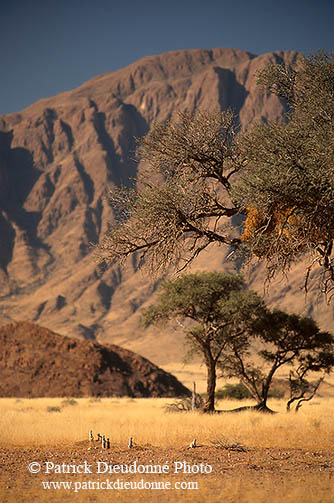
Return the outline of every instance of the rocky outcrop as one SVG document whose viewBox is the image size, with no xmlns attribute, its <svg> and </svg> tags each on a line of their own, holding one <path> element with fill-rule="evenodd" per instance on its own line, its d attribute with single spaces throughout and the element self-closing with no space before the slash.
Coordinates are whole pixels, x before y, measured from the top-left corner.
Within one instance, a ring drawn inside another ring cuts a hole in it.
<svg viewBox="0 0 334 503">
<path fill-rule="evenodd" d="M 104 346 L 91 341 L 81 341 L 59 335 L 45 328 L 25 322 L 0 326 L 0 370 L 1 374 L 0 397 L 80 397 L 93 396 L 98 397 L 119 396 L 142 397 L 164 397 L 187 396 L 191 393 L 173 376 L 139 355 L 114 345 Z"/>
</svg>

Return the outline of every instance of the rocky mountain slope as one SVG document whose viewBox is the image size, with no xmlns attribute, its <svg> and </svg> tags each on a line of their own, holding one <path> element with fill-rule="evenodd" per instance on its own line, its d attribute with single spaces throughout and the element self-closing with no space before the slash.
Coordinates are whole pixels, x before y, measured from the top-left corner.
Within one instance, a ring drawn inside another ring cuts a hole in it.
<svg viewBox="0 0 334 503">
<path fill-rule="evenodd" d="M 0 327 L 0 370 L 1 374 L 0 397 L 20 397 L 67 396 L 74 397 L 91 396 L 170 397 L 190 395 L 190 391 L 181 384 L 176 378 L 137 354 L 114 345 L 104 346 L 92 341 L 78 340 L 57 334 L 45 328 L 25 321 Z"/>
<path fill-rule="evenodd" d="M 232 49 L 180 51 L 147 57 L 119 71 L 99 76 L 72 91 L 39 101 L 22 112 L 0 117 L 0 324 L 18 320 L 29 320 L 43 325 L 64 335 L 96 339 L 104 343 L 115 343 L 136 351 L 160 364 L 180 360 L 182 341 L 178 331 L 140 327 L 140 310 L 151 303 L 157 284 L 137 268 L 136 256 L 124 267 L 115 266 L 106 270 L 97 266 L 93 259 L 91 243 L 96 243 L 114 216 L 105 198 L 106 190 L 115 184 L 126 183 L 142 168 L 133 161 L 136 137 L 144 136 L 152 123 L 169 117 L 178 110 L 217 109 L 232 107 L 239 114 L 241 126 L 245 129 L 256 122 L 281 119 L 284 105 L 274 96 L 262 95 L 256 84 L 256 73 L 267 61 L 293 63 L 298 56 L 295 52 L 279 52 L 258 56 Z M 332 322 L 332 312 L 317 295 L 317 290 L 311 291 L 305 301 L 302 285 L 303 269 L 302 263 L 292 271 L 288 282 L 276 282 L 271 285 L 266 298 L 269 303 L 293 311 L 314 314 L 323 328 L 329 328 Z M 227 249 L 213 247 L 210 251 L 200 256 L 193 267 L 199 269 L 224 269 L 233 267 L 232 263 L 224 264 Z M 262 295 L 264 274 L 261 266 L 256 266 L 248 272 L 248 283 Z"/>
</svg>

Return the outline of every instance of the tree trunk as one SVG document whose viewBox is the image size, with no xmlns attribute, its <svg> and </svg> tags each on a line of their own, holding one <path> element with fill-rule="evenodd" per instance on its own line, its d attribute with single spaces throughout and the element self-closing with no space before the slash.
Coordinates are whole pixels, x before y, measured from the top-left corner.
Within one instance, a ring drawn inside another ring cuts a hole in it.
<svg viewBox="0 0 334 503">
<path fill-rule="evenodd" d="M 192 410 L 195 410 L 196 408 L 196 384 L 197 383 L 193 382 L 193 386 L 192 399 Z"/>
<path fill-rule="evenodd" d="M 258 401 L 257 408 L 260 410 L 266 410 L 267 408 L 267 403 L 269 391 L 271 380 L 270 381 L 270 382 L 263 383 L 262 388 L 262 394 L 261 401 Z"/>
<path fill-rule="evenodd" d="M 205 356 L 205 361 L 207 369 L 207 398 L 203 410 L 205 412 L 213 412 L 215 409 L 215 405 L 214 403 L 215 399 L 216 377 L 216 363 L 209 350 Z"/>
<path fill-rule="evenodd" d="M 253 409 L 262 412 L 267 412 L 271 413 L 275 412 L 268 408 L 266 401 L 261 402 L 257 403 L 257 405 L 253 406 Z"/>
<path fill-rule="evenodd" d="M 269 410 L 270 411 L 267 406 L 267 402 L 269 393 L 273 378 L 273 376 L 277 369 L 278 368 L 274 365 L 267 376 L 267 377 L 264 382 L 263 380 L 262 387 L 261 400 L 257 405 L 258 410 L 268 411 Z"/>
</svg>

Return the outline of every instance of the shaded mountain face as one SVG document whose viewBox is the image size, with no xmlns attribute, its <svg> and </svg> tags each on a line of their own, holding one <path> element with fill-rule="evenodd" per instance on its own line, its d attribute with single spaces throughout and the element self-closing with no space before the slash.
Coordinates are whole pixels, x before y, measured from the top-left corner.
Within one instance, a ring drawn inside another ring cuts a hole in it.
<svg viewBox="0 0 334 503">
<path fill-rule="evenodd" d="M 0 324 L 25 319 L 39 323 L 62 334 L 116 343 L 134 350 L 161 364 L 179 360 L 182 343 L 177 331 L 140 327 L 140 312 L 152 302 L 157 284 L 138 269 L 135 255 L 124 267 L 115 266 L 105 270 L 97 266 L 93 259 L 90 243 L 96 243 L 113 220 L 113 213 L 105 198 L 107 189 L 115 185 L 132 183 L 141 167 L 134 162 L 135 138 L 147 133 L 152 122 L 164 120 L 177 111 L 233 107 L 239 115 L 241 127 L 245 129 L 257 122 L 281 119 L 284 111 L 283 105 L 277 97 L 263 95 L 256 85 L 256 73 L 266 62 L 293 63 L 298 56 L 295 52 L 279 52 L 258 56 L 232 49 L 178 51 L 145 58 L 119 71 L 99 76 L 72 91 L 40 101 L 21 112 L 0 117 L 0 291 L 1 301 Z M 299 289 L 302 284 L 302 266 L 291 274 L 289 283 L 273 283 L 266 300 L 281 308 L 315 315 L 324 329 L 329 326 L 331 315 L 311 291 L 305 304 L 303 294 Z M 213 246 L 211 250 L 198 258 L 193 268 L 210 270 L 232 268 L 223 262 L 228 250 Z M 249 273 L 249 284 L 262 295 L 264 274 L 260 265 Z"/>
<path fill-rule="evenodd" d="M 47 329 L 31 323 L 21 322 L 0 327 L 0 368 L 1 372 L 0 397 L 45 397 L 66 396 L 75 397 L 96 396 L 100 397 L 117 396 L 144 397 L 175 397 L 188 396 L 192 394 L 176 378 L 137 354 L 114 345 L 104 346 L 92 341 L 82 341 L 59 335 Z"/>
</svg>

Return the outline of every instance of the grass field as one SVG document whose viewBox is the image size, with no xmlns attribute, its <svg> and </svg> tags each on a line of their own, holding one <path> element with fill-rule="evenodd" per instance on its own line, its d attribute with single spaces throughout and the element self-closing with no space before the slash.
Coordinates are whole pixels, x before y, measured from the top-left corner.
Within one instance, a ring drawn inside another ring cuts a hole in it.
<svg viewBox="0 0 334 503">
<path fill-rule="evenodd" d="M 213 502 L 272 502 L 334 502 L 334 398 L 318 399 L 304 405 L 298 413 L 284 413 L 285 401 L 273 400 L 268 405 L 281 413 L 267 416 L 254 411 L 237 414 L 204 415 L 199 413 L 165 413 L 164 406 L 174 400 L 114 398 L 98 400 L 80 399 L 43 398 L 39 399 L 0 399 L 0 500 L 5 502 L 36 501 L 91 501 L 152 502 L 156 501 Z M 86 461 L 93 464 L 99 461 L 128 465 L 135 460 L 145 465 L 162 465 L 167 462 L 172 467 L 175 462 L 186 462 L 187 466 L 204 464 L 212 466 L 212 473 L 197 474 L 191 473 L 149 475 L 129 474 L 122 476 L 127 481 L 149 480 L 174 483 L 179 476 L 186 483 L 196 482 L 199 487 L 195 490 L 120 490 L 108 492 L 96 488 L 82 489 L 89 478 L 94 481 L 105 479 L 108 475 L 56 474 L 30 474 L 27 468 L 30 462 L 37 461 L 42 465 L 48 460 L 60 465 L 64 463 L 77 465 Z M 63 488 L 47 490 L 41 486 L 43 480 L 75 482 L 83 486 L 76 492 Z M 90 429 L 110 437 L 111 450 L 102 450 L 99 442 L 89 442 L 88 433 Z M 217 405 L 221 410 L 240 406 L 240 402 L 223 401 Z M 196 437 L 198 447 L 189 450 L 189 444 Z M 134 449 L 128 449 L 129 436 L 134 438 Z"/>
<path fill-rule="evenodd" d="M 206 445 L 222 437 L 253 447 L 274 447 L 316 449 L 331 449 L 334 445 L 334 399 L 317 399 L 303 406 L 298 413 L 285 413 L 285 402 L 281 400 L 271 400 L 269 404 L 273 409 L 282 413 L 274 415 L 261 414 L 252 411 L 236 414 L 207 415 L 195 413 L 168 414 L 163 407 L 173 399 L 145 399 L 113 398 L 100 400 L 44 398 L 40 399 L 0 399 L 0 446 L 32 446 L 68 444 L 87 439 L 89 430 L 94 432 L 107 433 L 113 444 L 118 446 L 127 445 L 129 437 L 133 436 L 138 445 L 150 444 L 162 447 L 186 447 L 193 438 Z M 243 402 L 229 400 L 218 402 L 218 409 L 230 409 L 240 406 Z"/>
</svg>

